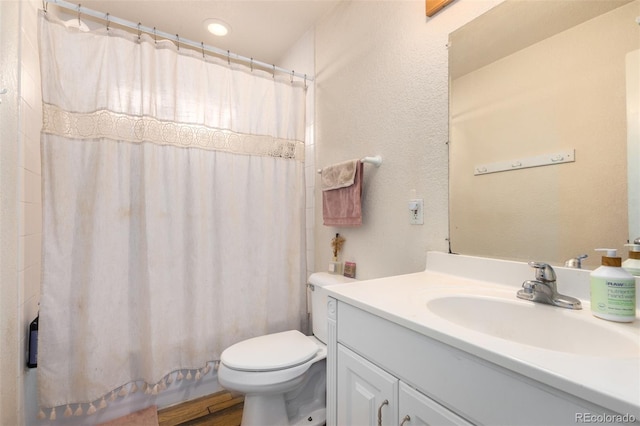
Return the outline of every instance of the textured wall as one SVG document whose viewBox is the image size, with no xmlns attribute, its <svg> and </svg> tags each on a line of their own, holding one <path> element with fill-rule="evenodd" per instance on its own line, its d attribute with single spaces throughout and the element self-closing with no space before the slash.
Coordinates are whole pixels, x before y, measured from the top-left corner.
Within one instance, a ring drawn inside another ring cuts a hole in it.
<svg viewBox="0 0 640 426">
<path fill-rule="evenodd" d="M 361 279 L 415 272 L 424 269 L 426 250 L 448 251 L 448 59 L 446 46 L 449 33 L 501 1 L 458 0 L 432 18 L 426 18 L 424 0 L 411 1 L 346 2 L 340 5 L 317 26 L 316 33 L 316 165 L 320 167 L 345 160 L 370 155 L 382 155 L 385 163 L 378 169 L 366 164 L 363 209 L 363 225 L 358 228 L 338 228 L 322 226 L 321 192 L 316 190 L 315 270 L 325 270 L 331 257 L 330 240 L 337 232 L 347 238 L 341 260 L 355 261 L 357 265 L 357 278 Z M 409 225 L 408 199 L 415 197 L 424 199 L 424 225 Z"/>
</svg>

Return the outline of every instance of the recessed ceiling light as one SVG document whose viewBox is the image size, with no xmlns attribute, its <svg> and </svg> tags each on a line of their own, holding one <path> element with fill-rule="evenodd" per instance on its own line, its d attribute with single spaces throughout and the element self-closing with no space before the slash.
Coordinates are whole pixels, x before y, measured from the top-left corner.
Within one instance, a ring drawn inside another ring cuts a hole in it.
<svg viewBox="0 0 640 426">
<path fill-rule="evenodd" d="M 211 33 L 217 36 L 224 36 L 228 34 L 231 30 L 230 25 L 225 22 L 219 19 L 206 19 L 204 23 L 205 28 Z"/>
</svg>

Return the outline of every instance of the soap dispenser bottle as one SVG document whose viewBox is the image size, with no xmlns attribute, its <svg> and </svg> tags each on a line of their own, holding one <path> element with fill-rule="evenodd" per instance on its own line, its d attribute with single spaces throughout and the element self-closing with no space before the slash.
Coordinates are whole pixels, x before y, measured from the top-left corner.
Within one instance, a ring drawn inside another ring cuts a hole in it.
<svg viewBox="0 0 640 426">
<path fill-rule="evenodd" d="M 629 258 L 622 263 L 622 267 L 630 273 L 635 276 L 640 276 L 640 238 L 637 238 L 633 244 L 625 244 L 625 246 L 629 247 Z"/>
<path fill-rule="evenodd" d="M 636 306 L 636 288 L 635 279 L 631 274 L 621 267 L 622 262 L 615 249 L 595 249 L 598 251 L 606 252 L 606 256 L 602 256 L 602 265 L 591 273 L 590 280 L 591 310 L 593 315 L 606 320 L 620 322 L 631 322 L 635 320 Z"/>
</svg>

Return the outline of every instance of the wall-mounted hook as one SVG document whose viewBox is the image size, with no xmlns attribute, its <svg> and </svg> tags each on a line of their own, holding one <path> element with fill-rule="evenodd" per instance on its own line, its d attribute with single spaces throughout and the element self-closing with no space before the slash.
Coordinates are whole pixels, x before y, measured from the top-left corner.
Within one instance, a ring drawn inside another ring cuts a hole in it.
<svg viewBox="0 0 640 426">
<path fill-rule="evenodd" d="M 1 90 L 0 91 L 0 95 L 6 94 L 9 91 L 5 88 Z M 0 100 L 0 105 L 2 102 L 0 98 Z"/>
</svg>

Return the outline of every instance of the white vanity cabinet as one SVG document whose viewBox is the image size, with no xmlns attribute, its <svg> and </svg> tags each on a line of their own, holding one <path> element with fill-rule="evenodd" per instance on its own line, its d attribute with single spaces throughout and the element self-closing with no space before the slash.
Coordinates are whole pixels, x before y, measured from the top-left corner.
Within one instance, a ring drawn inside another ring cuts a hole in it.
<svg viewBox="0 0 640 426">
<path fill-rule="evenodd" d="M 342 345 L 337 346 L 337 425 L 383 425 L 396 426 L 400 424 L 404 426 L 427 425 L 469 425 L 466 421 L 387 372 Z"/>
<path fill-rule="evenodd" d="M 330 297 L 328 310 L 327 409 L 327 426 L 400 425 L 408 415 L 403 426 L 432 425 L 506 424 L 513 425 L 563 425 L 576 424 L 578 418 L 585 413 L 600 414 L 614 414 L 609 410 L 455 348 L 377 315 Z"/>
</svg>

